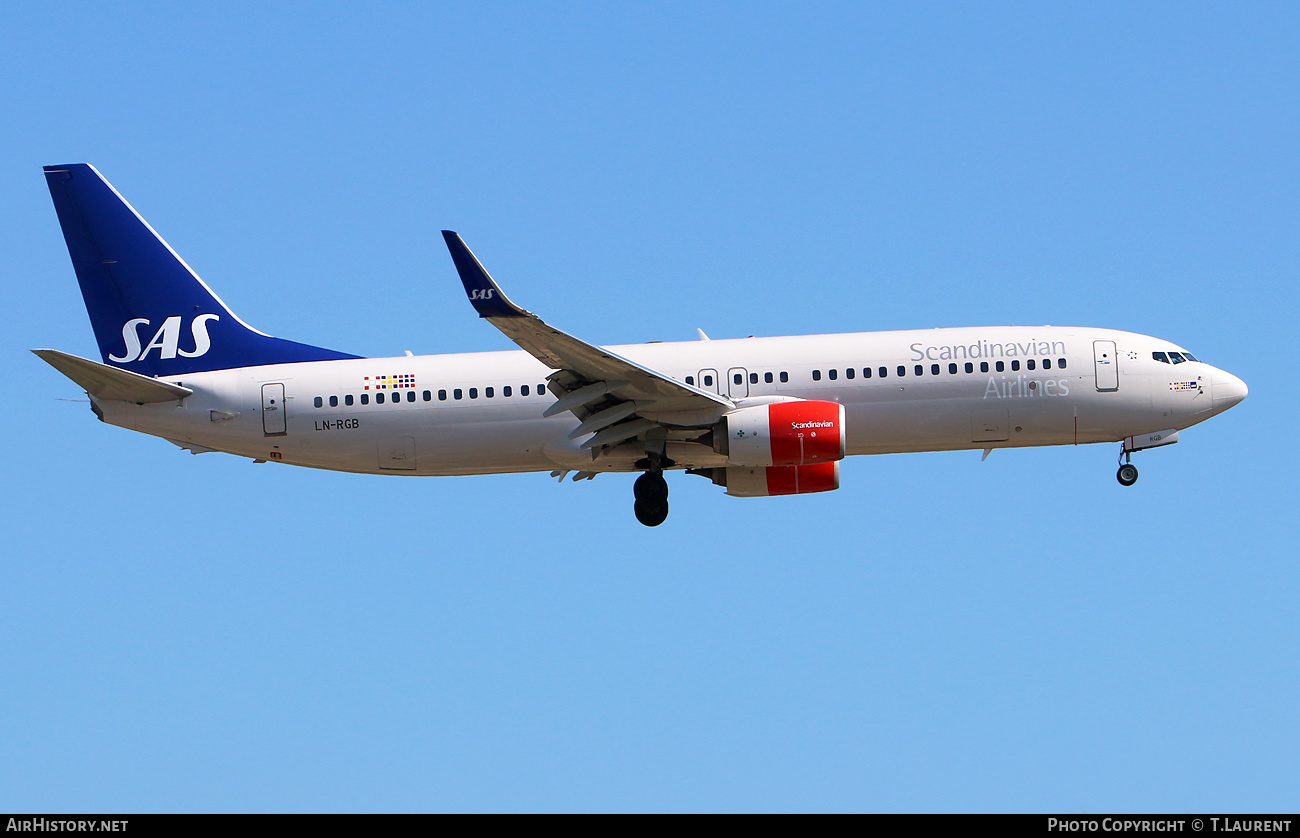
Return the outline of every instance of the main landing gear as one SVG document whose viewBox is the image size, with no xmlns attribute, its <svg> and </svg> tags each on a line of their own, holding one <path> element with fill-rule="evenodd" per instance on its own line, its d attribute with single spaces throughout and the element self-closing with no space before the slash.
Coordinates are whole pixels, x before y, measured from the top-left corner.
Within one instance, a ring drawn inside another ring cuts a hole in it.
<svg viewBox="0 0 1300 838">
<path fill-rule="evenodd" d="M 638 477 L 634 484 L 634 512 L 638 521 L 648 527 L 657 527 L 665 521 L 669 513 L 668 499 L 669 489 L 662 469 L 676 464 L 665 455 L 666 435 L 662 431 L 649 434 L 646 443 L 646 457 L 637 461 L 636 468 L 645 469 L 645 473 Z"/>
<path fill-rule="evenodd" d="M 1120 457 L 1121 464 L 1117 472 L 1117 479 L 1120 484 L 1124 486 L 1131 486 L 1136 483 L 1138 476 L 1138 471 L 1136 467 L 1131 464 L 1131 452 L 1126 449 L 1122 449 Z"/>
<path fill-rule="evenodd" d="M 656 469 L 643 474 L 634 482 L 634 512 L 638 521 L 648 527 L 658 526 L 666 520 L 669 511 L 668 498 L 669 488 L 662 472 Z"/>
</svg>

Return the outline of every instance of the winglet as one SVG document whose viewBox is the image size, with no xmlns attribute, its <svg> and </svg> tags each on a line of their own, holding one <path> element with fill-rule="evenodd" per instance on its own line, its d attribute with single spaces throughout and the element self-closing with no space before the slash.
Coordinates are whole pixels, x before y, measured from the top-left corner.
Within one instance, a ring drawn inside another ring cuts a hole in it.
<svg viewBox="0 0 1300 838">
<path fill-rule="evenodd" d="M 481 318 L 508 317 L 526 317 L 530 314 L 516 305 L 506 296 L 456 232 L 445 230 L 442 233 L 470 301 Z"/>
</svg>

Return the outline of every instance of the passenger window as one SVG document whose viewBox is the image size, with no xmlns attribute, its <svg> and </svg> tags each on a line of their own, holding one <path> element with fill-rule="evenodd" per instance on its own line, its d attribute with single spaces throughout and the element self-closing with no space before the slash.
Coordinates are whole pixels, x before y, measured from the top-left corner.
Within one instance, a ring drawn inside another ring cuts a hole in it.
<svg viewBox="0 0 1300 838">
<path fill-rule="evenodd" d="M 695 382 L 694 380 L 694 376 L 687 375 L 685 379 L 685 383 L 689 385 L 694 386 Z"/>
<path fill-rule="evenodd" d="M 438 398 L 441 402 L 447 400 L 447 390 L 441 388 L 438 392 Z"/>
<path fill-rule="evenodd" d="M 416 402 L 416 393 L 412 390 L 408 390 L 407 393 L 407 398 L 406 396 L 408 402 Z M 426 393 L 427 396 L 427 390 Z"/>
<path fill-rule="evenodd" d="M 339 400 L 336 395 L 332 395 L 329 399 L 329 405 L 332 407 L 337 407 L 339 404 Z"/>
<path fill-rule="evenodd" d="M 751 384 L 757 384 L 759 379 L 758 373 L 750 373 L 749 377 Z"/>
<path fill-rule="evenodd" d="M 478 388 L 471 387 L 473 388 L 469 388 L 469 399 L 478 399 Z"/>
<path fill-rule="evenodd" d="M 1052 369 L 1052 364 L 1051 359 L 1043 359 L 1043 369 L 1048 370 Z"/>
<path fill-rule="evenodd" d="M 703 378 L 704 382 L 704 386 L 710 387 L 714 385 L 714 380 L 712 375 L 705 375 Z"/>
<path fill-rule="evenodd" d="M 905 377 L 906 371 L 906 367 L 903 365 L 899 365 L 896 370 L 898 377 Z"/>
<path fill-rule="evenodd" d="M 1057 365 L 1058 369 L 1066 369 L 1066 358 L 1057 358 Z"/>
<path fill-rule="evenodd" d="M 1029 359 L 1026 363 L 1027 369 L 1033 371 L 1036 367 L 1036 363 L 1034 359 Z"/>
<path fill-rule="evenodd" d="M 964 371 L 968 374 L 973 373 L 974 369 L 972 362 L 966 362 L 964 365 Z"/>
<path fill-rule="evenodd" d="M 391 393 L 391 403 L 395 406 L 399 406 L 401 402 L 402 398 L 402 393 Z"/>
<path fill-rule="evenodd" d="M 432 400 L 432 393 L 428 390 L 424 390 L 422 394 L 422 399 L 427 402 Z"/>
<path fill-rule="evenodd" d="M 862 374 L 864 379 L 870 379 L 872 376 L 872 369 L 869 367 L 863 367 Z"/>
<path fill-rule="evenodd" d="M 950 363 L 948 368 L 949 374 L 957 374 L 958 368 L 956 363 Z"/>
<path fill-rule="evenodd" d="M 347 406 L 352 406 L 354 402 L 354 398 L 353 395 L 349 394 L 344 396 L 344 404 Z"/>
<path fill-rule="evenodd" d="M 821 381 L 821 370 L 812 370 L 812 381 Z"/>
<path fill-rule="evenodd" d="M 764 382 L 768 384 L 773 383 L 774 379 L 772 372 L 766 372 L 764 375 Z"/>
<path fill-rule="evenodd" d="M 521 385 L 520 391 L 522 396 L 526 396 L 530 395 L 530 385 Z M 459 396 L 456 397 L 459 398 Z"/>
<path fill-rule="evenodd" d="M 503 386 L 503 397 L 512 397 L 512 387 L 508 385 Z"/>
<path fill-rule="evenodd" d="M 323 401 L 322 397 L 318 396 L 314 398 L 313 405 L 317 408 L 321 408 L 323 405 Z"/>
<path fill-rule="evenodd" d="M 880 378 L 887 378 L 888 372 L 887 367 L 883 366 L 878 368 L 878 374 Z"/>
<path fill-rule="evenodd" d="M 1012 371 L 1019 371 L 1020 367 L 1020 363 L 1019 360 L 1013 360 L 1011 363 L 1011 367 Z"/>
<path fill-rule="evenodd" d="M 983 360 L 980 364 L 980 370 L 983 374 L 989 372 L 989 363 Z"/>
<path fill-rule="evenodd" d="M 789 379 L 788 372 L 783 371 L 779 373 L 779 380 L 783 383 L 787 383 Z"/>
<path fill-rule="evenodd" d="M 538 384 L 536 387 L 536 395 L 541 396 L 546 395 L 546 386 L 543 384 Z"/>
<path fill-rule="evenodd" d="M 834 369 L 828 370 L 828 378 L 831 380 L 837 380 L 838 376 L 838 370 Z"/>
<path fill-rule="evenodd" d="M 486 387 L 485 390 L 485 398 L 494 398 L 494 387 Z"/>
<path fill-rule="evenodd" d="M 995 363 L 995 368 L 997 372 L 1001 372 L 1005 371 L 1005 367 L 1004 362 L 1000 360 Z"/>
<path fill-rule="evenodd" d="M 845 375 L 847 379 L 851 380 L 855 378 L 855 368 L 846 368 Z"/>
<path fill-rule="evenodd" d="M 377 404 L 383 404 L 385 401 L 385 392 L 376 393 L 375 398 Z"/>
<path fill-rule="evenodd" d="M 461 400 L 463 397 L 463 392 L 461 388 L 455 388 L 453 391 L 453 398 L 456 400 Z"/>
<path fill-rule="evenodd" d="M 369 395 L 363 393 L 360 398 L 361 405 L 367 405 L 369 402 Z"/>
</svg>

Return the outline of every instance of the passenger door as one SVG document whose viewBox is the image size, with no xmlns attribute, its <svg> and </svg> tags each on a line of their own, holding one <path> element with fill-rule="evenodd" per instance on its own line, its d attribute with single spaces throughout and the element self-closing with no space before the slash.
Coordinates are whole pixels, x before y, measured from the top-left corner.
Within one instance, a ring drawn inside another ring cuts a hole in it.
<svg viewBox="0 0 1300 838">
<path fill-rule="evenodd" d="M 1115 341 L 1106 340 L 1094 340 L 1094 356 L 1096 387 L 1097 391 L 1117 391 L 1119 386 L 1118 370 Z"/>
</svg>

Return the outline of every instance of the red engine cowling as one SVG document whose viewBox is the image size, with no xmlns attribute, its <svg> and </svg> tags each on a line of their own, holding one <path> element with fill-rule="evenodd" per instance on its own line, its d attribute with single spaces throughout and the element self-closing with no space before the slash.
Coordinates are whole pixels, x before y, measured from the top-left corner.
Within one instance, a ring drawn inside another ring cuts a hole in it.
<svg viewBox="0 0 1300 838">
<path fill-rule="evenodd" d="M 760 497 L 810 493 L 836 490 L 839 486 L 839 461 L 809 465 L 757 467 L 734 466 L 709 470 L 709 475 L 715 484 L 726 486 L 727 495 L 739 497 Z"/>
<path fill-rule="evenodd" d="M 845 456 L 844 409 L 838 402 L 799 400 L 743 408 L 728 414 L 724 418 L 719 449 L 733 464 L 751 466 L 799 466 L 838 461 Z"/>
</svg>

